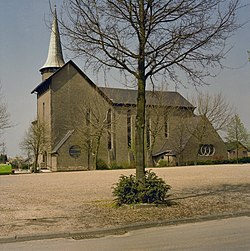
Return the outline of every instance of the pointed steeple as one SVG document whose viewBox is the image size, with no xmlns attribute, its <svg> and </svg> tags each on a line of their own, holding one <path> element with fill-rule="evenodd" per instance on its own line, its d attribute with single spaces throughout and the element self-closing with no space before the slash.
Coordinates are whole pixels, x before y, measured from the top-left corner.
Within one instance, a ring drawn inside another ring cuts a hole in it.
<svg viewBox="0 0 250 251">
<path fill-rule="evenodd" d="M 56 6 L 55 7 L 54 16 L 52 25 L 50 41 L 47 59 L 44 65 L 41 67 L 40 71 L 42 75 L 42 79 L 45 80 L 57 70 L 65 64 L 63 57 L 61 45 L 60 36 L 57 19 Z"/>
</svg>

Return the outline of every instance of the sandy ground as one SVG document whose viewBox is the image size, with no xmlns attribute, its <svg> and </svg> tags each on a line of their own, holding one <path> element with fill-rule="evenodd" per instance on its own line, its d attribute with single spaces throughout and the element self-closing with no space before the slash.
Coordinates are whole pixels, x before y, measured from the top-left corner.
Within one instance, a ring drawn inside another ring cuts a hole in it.
<svg viewBox="0 0 250 251">
<path fill-rule="evenodd" d="M 99 227 L 108 227 L 117 225 L 179 218 L 228 212 L 250 211 L 250 165 L 206 166 L 160 168 L 152 169 L 156 173 L 172 186 L 171 197 L 177 204 L 171 207 L 163 208 L 138 209 L 128 208 L 112 208 L 112 187 L 118 180 L 121 174 L 128 175 L 134 173 L 134 170 L 93 171 L 75 172 L 53 173 L 26 174 L 18 175 L 0 176 L 0 236 L 49 232 L 76 231 Z"/>
</svg>

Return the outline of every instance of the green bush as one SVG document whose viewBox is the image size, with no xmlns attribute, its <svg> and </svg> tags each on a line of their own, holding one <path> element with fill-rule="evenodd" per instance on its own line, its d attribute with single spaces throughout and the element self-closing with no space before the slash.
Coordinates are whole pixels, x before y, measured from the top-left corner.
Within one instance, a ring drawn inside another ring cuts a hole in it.
<svg viewBox="0 0 250 251">
<path fill-rule="evenodd" d="M 240 159 L 239 158 L 239 163 L 250 163 L 250 157 L 244 157 Z"/>
<path fill-rule="evenodd" d="M 22 170 L 23 169 L 27 170 L 31 168 L 30 167 L 28 164 L 23 164 L 22 166 Z"/>
<path fill-rule="evenodd" d="M 119 169 L 125 169 L 126 167 L 122 165 L 117 163 L 118 162 L 112 162 L 110 165 L 110 169 L 114 170 Z"/>
<path fill-rule="evenodd" d="M 165 160 L 161 159 L 163 160 L 161 160 L 158 162 L 158 166 L 156 167 L 166 167 L 170 166 L 170 165 L 169 161 Z"/>
<path fill-rule="evenodd" d="M 108 170 L 109 168 L 105 161 L 101 159 L 99 159 L 97 160 L 96 169 L 99 170 Z"/>
<path fill-rule="evenodd" d="M 153 203 L 157 204 L 166 203 L 167 193 L 171 187 L 165 183 L 163 179 L 158 177 L 155 173 L 150 170 L 145 172 L 145 187 L 137 180 L 135 175 L 125 176 L 121 175 L 118 182 L 113 189 L 113 194 L 116 198 L 115 199 L 117 205 L 128 204 L 149 203 Z"/>
<path fill-rule="evenodd" d="M 131 166 L 129 163 L 125 162 L 121 163 L 113 162 L 110 164 L 110 169 L 114 170 L 119 169 L 132 169 L 136 167 Z"/>
<path fill-rule="evenodd" d="M 250 163 L 250 157 L 241 157 L 243 158 L 239 158 L 237 162 L 237 159 L 236 158 L 232 159 L 228 159 L 222 160 L 224 159 L 211 160 L 197 161 L 196 165 L 210 165 L 227 164 L 235 164 L 240 163 L 238 164 Z M 186 162 L 186 165 L 191 166 L 189 165 L 194 165 L 196 164 L 192 161 L 188 162 Z"/>
</svg>

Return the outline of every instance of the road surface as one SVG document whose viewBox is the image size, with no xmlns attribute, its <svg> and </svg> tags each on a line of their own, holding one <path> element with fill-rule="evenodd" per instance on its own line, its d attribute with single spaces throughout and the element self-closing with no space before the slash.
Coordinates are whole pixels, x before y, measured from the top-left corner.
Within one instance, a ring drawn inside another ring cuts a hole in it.
<svg viewBox="0 0 250 251">
<path fill-rule="evenodd" d="M 245 251 L 250 250 L 250 217 L 241 217 L 237 218 L 218 220 L 173 226 L 159 227 L 132 231 L 123 235 L 115 236 L 108 236 L 97 239 L 85 239 L 81 240 L 65 239 L 44 240 L 14 243 L 0 244 L 0 250 L 5 251 L 58 251 L 115 251 L 173 251 L 177 250 L 194 251 L 222 251 L 224 250 L 229 251 L 236 250 Z"/>
</svg>

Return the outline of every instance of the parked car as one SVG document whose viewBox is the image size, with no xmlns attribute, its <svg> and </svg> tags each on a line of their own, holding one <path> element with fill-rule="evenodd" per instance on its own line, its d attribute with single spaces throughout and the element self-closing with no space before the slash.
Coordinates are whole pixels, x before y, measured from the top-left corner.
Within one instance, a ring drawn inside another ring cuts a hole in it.
<svg viewBox="0 0 250 251">
<path fill-rule="evenodd" d="M 10 164 L 0 164 L 0 175 L 5 174 L 12 174 L 13 173 L 12 170 L 12 165 Z"/>
</svg>

